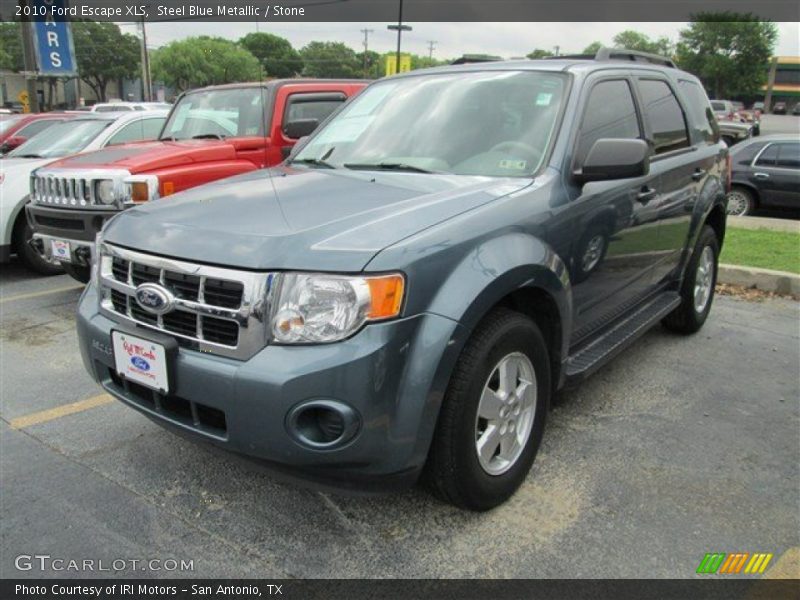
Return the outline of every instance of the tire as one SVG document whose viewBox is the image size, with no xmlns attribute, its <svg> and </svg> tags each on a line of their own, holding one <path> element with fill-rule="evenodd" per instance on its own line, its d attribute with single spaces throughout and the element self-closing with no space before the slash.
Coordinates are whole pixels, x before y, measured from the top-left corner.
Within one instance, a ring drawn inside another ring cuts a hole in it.
<svg viewBox="0 0 800 600">
<path fill-rule="evenodd" d="M 53 262 L 47 260 L 44 255 L 35 250 L 29 243 L 32 238 L 33 232 L 23 212 L 18 218 L 14 234 L 14 249 L 21 262 L 28 268 L 42 275 L 49 276 L 65 273 L 60 264 Z"/>
<path fill-rule="evenodd" d="M 63 266 L 64 272 L 74 279 L 86 285 L 90 280 L 91 276 L 91 266 L 82 266 L 70 264 L 64 264 Z"/>
<path fill-rule="evenodd" d="M 684 334 L 691 334 L 700 330 L 708 317 L 713 301 L 718 269 L 719 245 L 715 232 L 710 226 L 705 224 L 695 246 L 685 274 L 680 293 L 681 299 L 681 304 L 661 322 L 667 329 Z M 698 290 L 708 290 L 704 301 L 700 304 L 698 298 Z"/>
<path fill-rule="evenodd" d="M 726 211 L 729 216 L 746 216 L 752 214 L 755 208 L 755 198 L 752 192 L 745 187 L 737 186 L 733 186 L 727 197 L 727 207 Z"/>
<path fill-rule="evenodd" d="M 579 283 L 587 279 L 602 263 L 605 258 L 609 243 L 609 238 L 611 234 L 608 227 L 603 224 L 595 224 L 590 227 L 579 242 L 574 260 L 573 279 L 574 283 Z"/>
<path fill-rule="evenodd" d="M 438 498 L 462 508 L 483 512 L 505 502 L 520 486 L 531 468 L 543 436 L 546 415 L 551 392 L 549 353 L 540 330 L 532 320 L 512 310 L 500 308 L 490 313 L 479 325 L 461 353 L 444 398 L 423 479 Z M 505 359 L 512 368 L 513 381 L 519 383 L 516 390 L 524 390 L 519 397 L 513 395 L 500 403 L 496 421 L 489 422 L 478 414 L 482 396 L 487 388 L 500 387 L 498 367 Z M 478 454 L 478 440 L 492 440 L 500 436 L 509 446 L 497 445 L 493 453 L 490 445 L 482 460 Z M 509 454 L 506 460 L 502 455 L 503 448 L 515 448 L 515 457 Z M 535 380 L 525 388 L 523 380 L 530 381 L 531 374 Z M 490 426 L 497 435 L 490 435 Z"/>
</svg>

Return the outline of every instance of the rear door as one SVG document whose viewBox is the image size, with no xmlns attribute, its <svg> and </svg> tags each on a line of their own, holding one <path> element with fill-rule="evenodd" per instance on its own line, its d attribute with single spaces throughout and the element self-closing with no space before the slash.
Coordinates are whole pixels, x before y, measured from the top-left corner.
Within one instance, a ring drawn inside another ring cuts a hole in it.
<svg viewBox="0 0 800 600">
<path fill-rule="evenodd" d="M 708 139 L 702 139 L 693 131 L 690 135 L 689 124 L 695 129 L 703 124 L 695 124 L 679 100 L 675 84 L 656 71 L 636 77 L 636 85 L 641 102 L 648 142 L 654 150 L 651 159 L 651 173 L 657 180 L 658 195 L 653 204 L 659 225 L 657 243 L 652 247 L 654 268 L 653 275 L 655 284 L 661 284 L 675 275 L 688 239 L 692 216 L 699 192 L 718 159 L 718 149 L 713 135 Z M 695 94 L 700 93 L 704 94 L 703 90 L 694 90 Z"/>
<path fill-rule="evenodd" d="M 656 211 L 653 202 L 657 196 L 656 177 L 647 175 L 637 178 L 588 183 L 582 186 L 569 207 L 569 238 L 573 241 L 569 258 L 573 288 L 576 330 L 572 342 L 576 343 L 646 296 L 652 288 L 652 271 L 656 261 L 654 252 L 658 237 Z M 602 138 L 642 139 L 645 134 L 633 92 L 631 79 L 625 71 L 616 76 L 603 75 L 589 81 L 584 89 L 588 90 L 574 151 L 573 168 L 579 168 L 594 142 Z"/>
<path fill-rule="evenodd" d="M 750 175 L 750 180 L 759 189 L 759 198 L 763 204 L 787 207 L 800 207 L 800 142 L 785 141 L 770 143 L 756 156 Z"/>
</svg>

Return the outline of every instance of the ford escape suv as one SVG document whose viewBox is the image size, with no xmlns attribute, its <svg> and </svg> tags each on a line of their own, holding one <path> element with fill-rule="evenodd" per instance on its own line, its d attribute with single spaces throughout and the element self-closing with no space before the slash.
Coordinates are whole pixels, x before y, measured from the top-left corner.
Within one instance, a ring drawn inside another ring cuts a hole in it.
<svg viewBox="0 0 800 600">
<path fill-rule="evenodd" d="M 107 392 L 160 424 L 323 485 L 362 489 L 403 487 L 423 478 L 441 498 L 467 509 L 486 510 L 508 499 L 525 479 L 541 442 L 551 398 L 562 386 L 590 375 L 655 323 L 686 334 L 700 330 L 712 306 L 719 253 L 725 233 L 728 154 L 700 81 L 663 58 L 620 50 L 601 50 L 597 56 L 463 65 L 414 72 L 375 82 L 337 111 L 280 166 L 230 178 L 125 211 L 109 221 L 98 237 L 95 272 L 79 303 L 78 330 L 85 367 Z"/>
</svg>

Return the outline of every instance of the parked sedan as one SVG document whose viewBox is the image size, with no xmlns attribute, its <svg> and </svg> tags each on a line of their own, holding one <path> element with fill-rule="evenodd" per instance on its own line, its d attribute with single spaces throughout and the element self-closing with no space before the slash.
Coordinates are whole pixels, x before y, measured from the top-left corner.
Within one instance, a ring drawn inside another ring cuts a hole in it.
<svg viewBox="0 0 800 600">
<path fill-rule="evenodd" d="M 756 209 L 762 207 L 800 208 L 800 136 L 783 134 L 753 138 L 737 145 L 731 150 L 732 168 L 732 185 L 728 198 L 727 211 L 729 215 L 742 216 L 750 214 Z"/>
<path fill-rule="evenodd" d="M 785 115 L 787 111 L 787 107 L 785 102 L 777 102 L 773 105 L 772 112 L 774 114 L 780 114 Z"/>
<path fill-rule="evenodd" d="M 30 268 L 42 274 L 62 273 L 61 267 L 50 262 L 38 251 L 31 246 L 32 232 L 26 220 L 23 208 L 28 199 L 32 171 L 61 157 L 102 148 L 106 146 L 153 139 L 157 138 L 166 119 L 167 111 L 135 111 L 137 112 L 96 114 L 75 117 L 70 120 L 57 124 L 18 147 L 0 161 L 0 263 L 8 261 L 12 253 L 16 253 L 20 260 Z"/>
</svg>

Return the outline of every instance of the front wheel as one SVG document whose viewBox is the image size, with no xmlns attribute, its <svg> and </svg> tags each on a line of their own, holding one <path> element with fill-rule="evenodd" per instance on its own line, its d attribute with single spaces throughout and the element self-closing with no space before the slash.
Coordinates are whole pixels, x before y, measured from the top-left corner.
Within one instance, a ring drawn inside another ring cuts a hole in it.
<svg viewBox="0 0 800 600">
<path fill-rule="evenodd" d="M 685 274 L 680 293 L 681 299 L 681 304 L 661 322 L 665 327 L 676 332 L 689 334 L 697 332 L 704 324 L 710 311 L 713 300 L 717 276 L 719 245 L 715 231 L 710 226 L 704 225 L 696 244 Z"/>
<path fill-rule="evenodd" d="M 502 307 L 490 313 L 477 328 L 461 354 L 444 399 L 426 470 L 425 477 L 435 493 L 444 500 L 462 508 L 479 511 L 488 510 L 506 501 L 523 482 L 532 465 L 542 438 L 550 393 L 550 373 L 548 349 L 536 324 L 524 315 Z"/>
<path fill-rule="evenodd" d="M 14 249 L 20 261 L 28 268 L 42 275 L 50 276 L 54 275 L 63 274 L 64 271 L 59 263 L 48 259 L 44 253 L 33 247 L 31 243 L 33 236 L 33 232 L 23 212 L 18 218 L 14 233 Z"/>
</svg>

